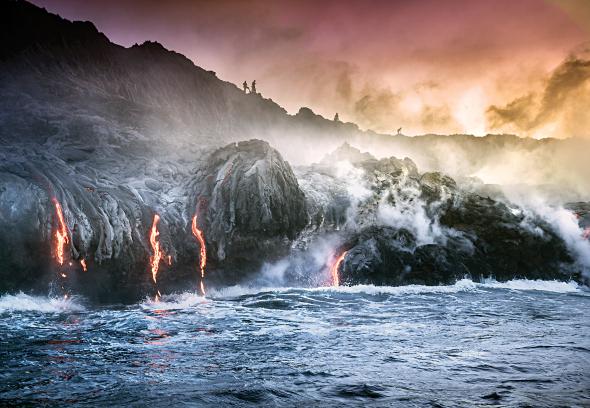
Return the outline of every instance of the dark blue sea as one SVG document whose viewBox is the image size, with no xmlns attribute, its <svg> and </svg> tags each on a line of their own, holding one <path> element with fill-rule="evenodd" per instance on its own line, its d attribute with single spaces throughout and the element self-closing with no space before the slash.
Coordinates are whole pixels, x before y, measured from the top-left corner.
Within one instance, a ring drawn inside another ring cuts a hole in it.
<svg viewBox="0 0 590 408">
<path fill-rule="evenodd" d="M 233 287 L 209 293 L 206 299 L 191 293 L 165 295 L 160 302 L 148 299 L 135 305 L 94 306 L 83 298 L 32 297 L 24 294 L 0 296 L 0 406 L 215 407 L 324 407 L 328 406 L 411 407 L 590 407 L 590 291 L 573 283 L 530 281 L 476 284 L 464 279 L 453 286 L 357 287 L 299 289 Z"/>
</svg>

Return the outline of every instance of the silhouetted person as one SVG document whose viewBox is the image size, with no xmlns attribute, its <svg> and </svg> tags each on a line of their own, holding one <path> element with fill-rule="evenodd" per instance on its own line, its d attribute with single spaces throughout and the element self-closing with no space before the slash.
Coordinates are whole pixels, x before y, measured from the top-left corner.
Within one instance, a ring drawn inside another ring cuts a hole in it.
<svg viewBox="0 0 590 408">
<path fill-rule="evenodd" d="M 246 93 L 251 89 L 248 86 L 247 82 L 245 80 L 243 83 L 243 87 L 244 93 Z"/>
<path fill-rule="evenodd" d="M 339 116 L 338 113 L 336 113 L 333 120 L 336 122 L 340 121 L 339 120 Z"/>
<path fill-rule="evenodd" d="M 398 127 L 397 134 L 397 135 L 401 135 L 401 133 L 402 127 L 400 127 L 399 129 Z"/>
<path fill-rule="evenodd" d="M 256 88 L 256 80 L 253 80 L 251 86 L 251 93 L 257 94 L 255 93 L 257 93 Z"/>
</svg>

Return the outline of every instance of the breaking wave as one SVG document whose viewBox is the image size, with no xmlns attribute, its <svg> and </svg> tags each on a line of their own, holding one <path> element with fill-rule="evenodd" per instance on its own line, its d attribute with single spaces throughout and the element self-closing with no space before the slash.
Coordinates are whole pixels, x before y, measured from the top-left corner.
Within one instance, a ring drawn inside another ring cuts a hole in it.
<svg viewBox="0 0 590 408">
<path fill-rule="evenodd" d="M 33 296 L 22 293 L 14 295 L 7 294 L 0 297 L 0 313 L 16 311 L 32 311 L 46 313 L 56 313 L 82 311 L 85 309 L 75 298 L 62 298 L 43 296 Z"/>
<path fill-rule="evenodd" d="M 178 294 L 171 294 L 163 295 L 160 300 L 155 300 L 151 298 L 146 298 L 141 304 L 142 308 L 150 310 L 165 310 L 182 309 L 192 307 L 207 302 L 208 299 L 194 292 L 185 292 Z"/>
<path fill-rule="evenodd" d="M 583 290 L 582 286 L 573 281 L 565 282 L 553 280 L 549 281 L 541 280 L 534 280 L 518 279 L 516 280 L 512 280 L 505 282 L 498 282 L 494 280 L 486 280 L 482 283 L 478 284 L 480 287 L 516 290 L 530 290 L 563 293 L 579 292 Z"/>
<path fill-rule="evenodd" d="M 142 306 L 151 309 L 173 309 L 193 306 L 211 300 L 221 300 L 258 295 L 266 293 L 321 294 L 333 295 L 344 294 L 383 295 L 395 295 L 399 296 L 408 295 L 449 294 L 464 292 L 476 292 L 484 290 L 494 290 L 498 289 L 526 291 L 541 291 L 557 293 L 576 293 L 584 291 L 583 287 L 573 281 L 569 282 L 534 280 L 513 280 L 505 282 L 500 282 L 490 279 L 480 283 L 475 282 L 469 279 L 462 279 L 452 285 L 430 286 L 423 285 L 389 286 L 361 285 L 350 286 L 306 288 L 296 287 L 261 287 L 236 285 L 229 287 L 210 290 L 206 299 L 194 292 L 188 292 L 163 296 L 160 301 L 146 299 Z"/>
<path fill-rule="evenodd" d="M 408 295 L 449 294 L 464 292 L 477 292 L 483 290 L 497 290 L 540 291 L 556 293 L 580 293 L 585 292 L 585 288 L 574 281 L 567 282 L 519 279 L 505 282 L 500 282 L 490 279 L 477 283 L 469 279 L 463 279 L 452 285 L 430 286 L 423 285 L 389 286 L 361 285 L 350 286 L 306 288 L 296 287 L 258 287 L 237 285 L 229 287 L 210 290 L 206 298 L 195 292 L 187 292 L 163 295 L 160 300 L 147 298 L 140 304 L 142 308 L 149 310 L 168 310 L 190 308 L 210 301 L 230 299 L 246 296 L 253 296 L 268 293 L 287 293 L 336 295 L 340 294 L 389 295 L 399 296 Z M 76 297 L 66 299 L 58 297 L 40 296 L 33 296 L 22 293 L 14 295 L 7 294 L 0 297 L 0 313 L 16 311 L 30 311 L 46 313 L 57 313 L 83 311 L 84 307 Z"/>
</svg>

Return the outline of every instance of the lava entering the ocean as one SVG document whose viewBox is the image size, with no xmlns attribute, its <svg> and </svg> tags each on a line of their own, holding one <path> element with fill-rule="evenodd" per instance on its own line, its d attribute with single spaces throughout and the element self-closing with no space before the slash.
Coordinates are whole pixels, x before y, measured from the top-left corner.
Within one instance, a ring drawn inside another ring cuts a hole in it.
<svg viewBox="0 0 590 408">
<path fill-rule="evenodd" d="M 64 261 L 64 246 L 69 243 L 68 230 L 65 222 L 61 205 L 56 198 L 51 199 L 54 203 L 56 209 L 56 213 L 58 220 L 58 227 L 55 233 L 56 241 L 56 247 L 55 251 L 59 265 L 63 265 Z"/>
<path fill-rule="evenodd" d="M 203 232 L 198 228 L 197 223 L 197 215 L 195 215 L 192 220 L 192 233 L 198 241 L 200 246 L 199 268 L 200 272 L 200 286 L 202 294 L 205 295 L 204 282 L 205 273 L 205 269 L 207 261 L 207 257 L 205 241 Z"/>
<path fill-rule="evenodd" d="M 157 239 L 159 235 L 158 227 L 158 223 L 160 219 L 159 215 L 155 214 L 154 216 L 149 239 L 153 252 L 153 256 L 150 256 L 150 261 L 152 277 L 154 283 L 157 283 L 157 276 L 159 269 L 159 264 L 161 260 L 164 256 L 164 254 L 160 246 L 160 242 Z"/>
<path fill-rule="evenodd" d="M 330 272 L 332 277 L 332 286 L 336 287 L 340 285 L 339 270 L 339 268 L 345 257 L 348 251 L 344 251 L 339 257 L 335 259 L 335 260 L 330 268 Z"/>
</svg>

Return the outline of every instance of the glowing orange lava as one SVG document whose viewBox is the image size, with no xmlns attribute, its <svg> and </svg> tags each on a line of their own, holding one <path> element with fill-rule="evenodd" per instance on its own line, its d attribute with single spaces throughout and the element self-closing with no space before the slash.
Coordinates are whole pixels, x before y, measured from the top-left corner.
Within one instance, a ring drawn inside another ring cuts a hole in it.
<svg viewBox="0 0 590 408">
<path fill-rule="evenodd" d="M 60 204 L 55 197 L 52 200 L 54 203 L 56 209 L 56 213 L 58 220 L 58 228 L 55 233 L 56 241 L 56 254 L 58 262 L 62 266 L 64 262 L 64 246 L 69 243 L 68 230 L 64 218 L 62 208 Z"/>
<path fill-rule="evenodd" d="M 154 216 L 150 234 L 150 244 L 153 250 L 153 254 L 150 258 L 151 270 L 153 282 L 156 283 L 157 281 L 157 276 L 159 268 L 159 264 L 164 255 L 164 254 L 160 247 L 160 243 L 157 239 L 159 235 L 158 227 L 157 226 L 160 219 L 159 215 L 155 214 Z"/>
<path fill-rule="evenodd" d="M 84 272 L 87 272 L 87 265 L 85 259 L 81 259 L 80 262 L 81 265 Z"/>
<path fill-rule="evenodd" d="M 205 269 L 207 261 L 206 246 L 203 232 L 197 227 L 197 215 L 195 215 L 192 220 L 192 232 L 198 241 L 200 246 L 200 250 L 199 267 L 201 279 L 200 282 L 200 286 L 202 294 L 205 295 L 204 284 L 203 280 L 205 275 Z"/>
<path fill-rule="evenodd" d="M 336 287 L 339 286 L 340 282 L 339 275 L 339 268 L 345 257 L 348 251 L 344 251 L 333 263 L 330 269 L 330 271 L 332 278 L 332 286 Z"/>
</svg>

